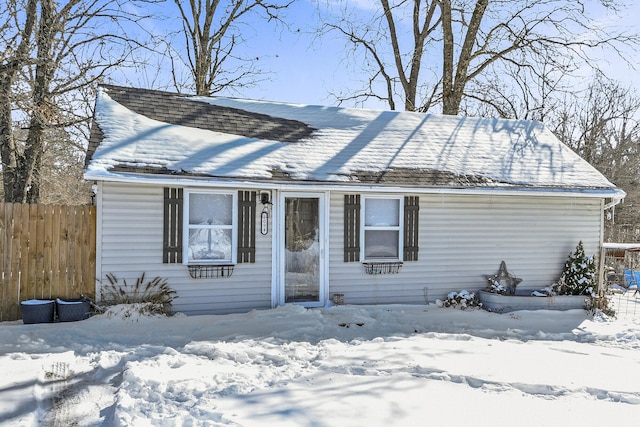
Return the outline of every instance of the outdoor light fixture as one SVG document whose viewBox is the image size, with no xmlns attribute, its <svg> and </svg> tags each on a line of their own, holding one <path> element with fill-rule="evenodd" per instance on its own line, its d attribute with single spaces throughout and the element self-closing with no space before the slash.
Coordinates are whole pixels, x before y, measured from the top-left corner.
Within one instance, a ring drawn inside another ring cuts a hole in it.
<svg viewBox="0 0 640 427">
<path fill-rule="evenodd" d="M 91 187 L 91 204 L 94 205 L 95 205 L 95 198 L 98 192 L 98 188 L 97 184 L 93 184 Z"/>
<path fill-rule="evenodd" d="M 270 193 L 268 192 L 261 192 L 260 195 L 260 199 L 262 204 L 266 206 L 266 205 L 271 204 L 270 201 Z"/>
</svg>

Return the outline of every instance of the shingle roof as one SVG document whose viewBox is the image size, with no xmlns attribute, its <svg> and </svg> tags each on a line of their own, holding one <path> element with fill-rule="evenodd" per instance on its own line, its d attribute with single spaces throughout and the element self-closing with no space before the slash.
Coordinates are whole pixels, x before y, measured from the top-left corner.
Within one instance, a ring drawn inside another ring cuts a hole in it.
<svg viewBox="0 0 640 427">
<path fill-rule="evenodd" d="M 153 90 L 121 87 L 110 85 L 102 85 L 112 99 L 136 113 L 158 121 L 183 126 L 244 136 L 252 138 L 279 140 L 285 142 L 294 142 L 310 136 L 314 129 L 301 122 L 249 112 L 234 108 L 211 105 L 207 103 L 186 101 L 190 96 Z M 92 132 L 86 164 L 87 165 L 103 137 L 99 129 L 95 129 L 95 136 Z"/>
<path fill-rule="evenodd" d="M 158 174 L 266 181 L 309 181 L 428 187 L 513 187 L 591 189 L 616 189 L 613 184 L 561 142 L 539 122 L 447 116 L 406 112 L 366 110 L 211 97 L 197 97 L 150 90 L 103 85 L 99 91 L 87 158 L 87 178 L 108 179 L 110 174 L 119 173 Z"/>
</svg>

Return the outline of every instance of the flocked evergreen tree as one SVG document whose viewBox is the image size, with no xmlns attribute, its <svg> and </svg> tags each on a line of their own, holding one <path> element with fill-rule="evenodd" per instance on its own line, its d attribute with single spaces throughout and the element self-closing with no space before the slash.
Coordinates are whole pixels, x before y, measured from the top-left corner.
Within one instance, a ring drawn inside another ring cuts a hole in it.
<svg viewBox="0 0 640 427">
<path fill-rule="evenodd" d="M 564 265 L 564 267 L 558 282 L 552 287 L 555 293 L 561 295 L 592 295 L 594 292 L 596 276 L 596 266 L 593 256 L 586 256 L 582 241 L 580 241 L 573 253 L 569 255 Z"/>
</svg>

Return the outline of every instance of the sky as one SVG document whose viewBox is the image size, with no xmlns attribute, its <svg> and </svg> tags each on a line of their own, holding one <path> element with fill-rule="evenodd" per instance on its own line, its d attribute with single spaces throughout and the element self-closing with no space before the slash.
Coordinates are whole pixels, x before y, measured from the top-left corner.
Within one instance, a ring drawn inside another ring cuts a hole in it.
<svg viewBox="0 0 640 427">
<path fill-rule="evenodd" d="M 247 57 L 259 57 L 259 67 L 267 72 L 266 79 L 257 86 L 244 89 L 229 95 L 249 98 L 309 104 L 336 105 L 336 98 L 330 93 L 361 87 L 363 75 L 358 75 L 357 65 L 347 59 L 345 41 L 333 33 L 319 39 L 315 32 L 318 20 L 316 3 L 309 0 L 299 0 L 286 11 L 286 19 L 290 24 L 289 29 L 273 23 L 267 23 L 253 17 L 244 28 L 245 42 L 238 51 Z M 635 67 L 640 69 L 640 60 L 636 59 L 638 55 L 631 52 L 622 53 L 629 63 L 623 61 L 611 51 L 593 52 L 599 59 L 599 65 L 605 70 L 605 74 L 620 81 L 624 84 L 635 85 Z M 606 14 L 603 8 L 598 8 L 595 0 L 587 1 L 587 12 L 594 17 L 594 22 L 609 28 L 627 28 L 637 32 L 640 19 L 640 9 L 632 6 L 618 16 Z M 121 84 L 131 84 L 146 87 L 154 85 L 149 74 L 156 72 L 147 70 L 146 76 L 127 74 L 127 78 L 117 74 L 111 75 L 112 83 Z M 167 16 L 161 23 L 172 22 L 174 27 L 178 25 L 178 12 L 169 1 L 161 11 Z M 350 1 L 357 13 L 367 13 L 372 3 L 368 1 Z M 154 81 L 156 85 L 163 81 L 168 84 L 167 63 L 156 67 L 163 77 Z M 167 29 L 156 22 L 147 24 L 156 35 Z M 388 108 L 385 103 L 371 101 L 364 105 L 376 108 Z M 585 81 L 591 78 L 591 70 L 584 69 Z M 347 107 L 356 106 L 345 103 Z"/>
<path fill-rule="evenodd" d="M 293 305 L 239 315 L 151 317 L 140 314 L 140 306 L 114 306 L 105 313 L 79 322 L 24 324 L 20 321 L 0 323 L 0 426 L 21 427 L 40 425 L 114 426 L 309 427 L 379 427 L 446 425 L 482 427 L 520 426 L 626 426 L 640 414 L 640 298 L 628 293 L 614 297 L 617 319 L 581 310 L 557 311 L 517 311 L 500 315 L 477 309 L 442 308 L 437 305 L 336 306 L 310 310 Z"/>
</svg>

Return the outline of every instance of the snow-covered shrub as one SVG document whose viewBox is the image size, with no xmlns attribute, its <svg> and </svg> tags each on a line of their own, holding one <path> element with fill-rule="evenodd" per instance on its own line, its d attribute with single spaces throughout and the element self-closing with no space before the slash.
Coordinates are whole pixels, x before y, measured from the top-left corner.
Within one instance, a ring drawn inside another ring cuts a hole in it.
<svg viewBox="0 0 640 427">
<path fill-rule="evenodd" d="M 169 286 L 167 279 L 158 277 L 146 282 L 145 281 L 145 272 L 137 279 L 135 285 L 129 285 L 124 278 L 122 285 L 113 273 L 106 274 L 109 284 L 101 286 L 101 304 L 109 306 L 128 304 L 138 304 L 136 311 L 140 311 L 141 306 L 145 313 L 152 314 L 162 314 L 166 315 L 171 314 L 171 305 L 174 299 L 177 298 L 176 292 Z"/>
<path fill-rule="evenodd" d="M 461 290 L 463 291 L 457 292 L 453 291 L 448 294 L 446 300 L 443 301 L 439 299 L 436 300 L 436 304 L 440 307 L 451 307 L 458 308 L 463 310 L 469 307 L 481 307 L 483 303 L 480 303 L 478 298 L 476 294 L 472 291 L 471 293 L 466 290 Z"/>
<path fill-rule="evenodd" d="M 160 305 L 152 303 L 132 303 L 128 304 L 120 304 L 103 307 L 104 311 L 102 314 L 108 318 L 111 318 L 123 320 L 138 321 L 141 319 L 156 317 L 164 317 L 168 314 L 162 311 Z"/>
<path fill-rule="evenodd" d="M 575 251 L 568 256 L 559 279 L 552 287 L 554 293 L 558 295 L 589 295 L 593 296 L 594 292 L 596 277 L 596 265 L 593 256 L 586 256 L 582 241 L 580 241 Z"/>
<path fill-rule="evenodd" d="M 492 293 L 505 294 L 506 294 L 507 292 L 506 288 L 493 276 L 487 277 L 487 279 L 488 284 L 485 290 Z"/>
</svg>

